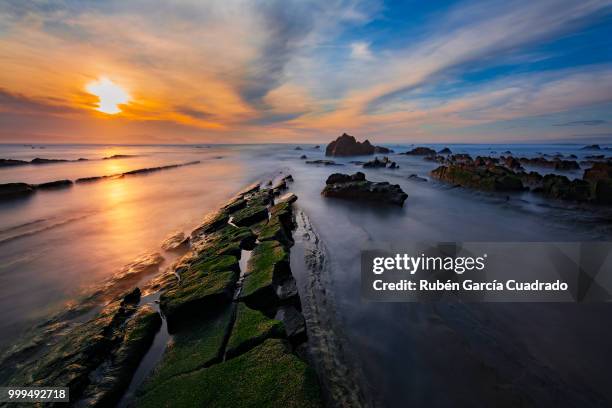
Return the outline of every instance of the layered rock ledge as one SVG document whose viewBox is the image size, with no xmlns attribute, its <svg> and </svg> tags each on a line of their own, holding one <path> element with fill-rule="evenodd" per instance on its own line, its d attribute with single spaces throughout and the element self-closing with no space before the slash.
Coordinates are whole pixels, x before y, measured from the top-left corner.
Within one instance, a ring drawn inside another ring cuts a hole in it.
<svg viewBox="0 0 612 408">
<path fill-rule="evenodd" d="M 110 302 L 96 315 L 83 323 L 57 320 L 38 327 L 37 337 L 24 342 L 0 359 L 0 379 L 11 385 L 69 387 L 72 405 L 104 407 L 117 405 L 132 386 L 135 397 L 129 404 L 138 407 L 194 406 L 223 406 L 242 407 L 265 406 L 320 407 L 322 403 L 319 381 L 307 358 L 307 332 L 297 288 L 289 263 L 290 249 L 293 244 L 293 204 L 298 198 L 291 193 L 274 198 L 293 178 L 285 177 L 268 189 L 256 184 L 246 189 L 205 219 L 188 238 L 189 251 L 167 272 L 155 278 L 144 288 L 145 298 L 137 287 Z M 172 336 L 161 356 L 152 344 L 169 332 Z M 135 373 L 150 364 L 155 366 L 151 372 L 144 371 L 145 381 L 134 385 Z M 151 300 L 159 297 L 158 305 Z"/>
</svg>

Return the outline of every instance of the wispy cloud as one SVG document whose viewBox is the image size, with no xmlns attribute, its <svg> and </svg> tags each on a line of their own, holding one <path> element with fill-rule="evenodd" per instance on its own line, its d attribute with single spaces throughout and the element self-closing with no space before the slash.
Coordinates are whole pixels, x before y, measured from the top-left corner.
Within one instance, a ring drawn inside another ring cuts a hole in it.
<svg viewBox="0 0 612 408">
<path fill-rule="evenodd" d="M 462 128 L 598 106 L 612 102 L 612 62 L 603 55 L 596 62 L 568 67 L 542 64 L 543 69 L 520 69 L 469 79 L 482 71 L 510 65 L 527 66 L 551 60 L 560 54 L 536 46 L 565 38 L 599 22 L 610 23 L 611 0 L 464 1 L 420 19 L 410 20 L 410 14 L 395 16 L 392 22 L 383 13 L 394 5 L 368 0 L 260 0 L 163 1 L 159 0 L 58 1 L 8 0 L 0 4 L 0 110 L 53 117 L 45 120 L 45 131 L 65 131 L 69 119 L 78 116 L 79 129 L 100 126 L 100 118 L 91 112 L 95 101 L 83 92 L 84 85 L 104 74 L 127 89 L 134 98 L 121 116 L 123 126 L 113 126 L 113 131 L 142 136 L 139 126 L 149 132 L 172 132 L 172 123 L 184 137 L 223 141 L 286 139 L 311 136 L 319 139 L 344 130 L 392 139 L 445 135 L 465 137 Z M 568 116 L 547 128 L 562 133 L 575 126 L 599 126 L 607 132 L 612 119 L 604 115 Z M 23 133 L 36 134 L 36 124 L 10 122 Z M 8 137 L 15 129 L 0 130 L 0 138 Z"/>
</svg>

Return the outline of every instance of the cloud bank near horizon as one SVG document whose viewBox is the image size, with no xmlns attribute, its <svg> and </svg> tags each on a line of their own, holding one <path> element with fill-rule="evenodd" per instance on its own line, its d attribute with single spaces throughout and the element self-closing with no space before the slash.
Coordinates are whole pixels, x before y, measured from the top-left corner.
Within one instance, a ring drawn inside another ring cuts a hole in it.
<svg viewBox="0 0 612 408">
<path fill-rule="evenodd" d="M 542 0 L 431 2 L 392 2 L 353 0 L 275 0 L 151 1 L 87 0 L 29 1 L 10 0 L 0 3 L 0 141 L 152 143 L 294 141 L 323 142 L 345 131 L 375 141 L 479 142 L 553 140 L 588 137 L 596 126 L 598 135 L 612 133 L 612 0 Z M 85 84 L 104 76 L 125 87 L 133 98 L 119 115 L 109 117 L 95 112 L 96 98 L 85 92 Z"/>
</svg>

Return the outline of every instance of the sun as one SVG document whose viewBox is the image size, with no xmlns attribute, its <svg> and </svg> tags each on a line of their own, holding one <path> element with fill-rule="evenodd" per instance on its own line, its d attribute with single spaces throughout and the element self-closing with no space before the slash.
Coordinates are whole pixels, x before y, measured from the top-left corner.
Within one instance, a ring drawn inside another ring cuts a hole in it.
<svg viewBox="0 0 612 408">
<path fill-rule="evenodd" d="M 106 77 L 101 77 L 96 81 L 87 84 L 85 89 L 90 93 L 98 97 L 99 101 L 98 106 L 95 110 L 108 114 L 116 114 L 122 112 L 118 105 L 129 103 L 130 97 L 126 91 Z"/>
</svg>

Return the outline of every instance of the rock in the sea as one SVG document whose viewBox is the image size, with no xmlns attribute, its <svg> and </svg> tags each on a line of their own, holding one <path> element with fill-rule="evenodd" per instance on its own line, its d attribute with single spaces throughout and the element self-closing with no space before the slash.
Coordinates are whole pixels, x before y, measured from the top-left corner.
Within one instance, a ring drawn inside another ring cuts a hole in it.
<svg viewBox="0 0 612 408">
<path fill-rule="evenodd" d="M 302 155 L 300 158 L 300 159 L 305 160 L 307 159 L 307 156 L 306 155 Z"/>
<path fill-rule="evenodd" d="M 585 146 L 580 150 L 601 150 L 601 147 L 597 144 L 593 144 L 591 145 Z"/>
<path fill-rule="evenodd" d="M 43 183 L 35 186 L 38 189 L 57 189 L 66 188 L 72 186 L 73 182 L 70 180 L 58 180 L 56 181 Z"/>
<path fill-rule="evenodd" d="M 366 168 L 387 168 L 396 169 L 400 167 L 395 163 L 396 162 L 390 160 L 386 155 L 382 159 L 378 159 L 376 156 L 374 160 L 363 163 L 363 167 Z"/>
<path fill-rule="evenodd" d="M 306 164 L 322 165 L 329 166 L 341 166 L 344 164 L 338 163 L 334 162 L 336 161 L 330 160 L 324 160 L 320 159 L 318 160 L 306 161 Z"/>
<path fill-rule="evenodd" d="M 29 196 L 35 192 L 34 186 L 26 183 L 8 183 L 6 184 L 0 184 L 0 201 Z"/>
<path fill-rule="evenodd" d="M 366 181 L 364 173 L 358 172 L 352 175 L 336 173 L 329 176 L 326 182 L 326 185 L 321 194 L 326 197 L 331 197 L 362 201 L 368 201 L 381 202 L 395 205 L 402 206 L 408 195 L 403 191 L 399 185 L 393 185 L 387 182 L 376 182 Z"/>
<path fill-rule="evenodd" d="M 391 150 L 380 146 L 373 146 L 367 139 L 363 142 L 358 142 L 355 137 L 345 133 L 329 144 L 326 148 L 326 156 L 346 156 L 369 155 L 376 153 L 388 153 L 392 152 Z"/>
<path fill-rule="evenodd" d="M 430 156 L 435 156 L 437 152 L 433 149 L 426 147 L 417 147 L 411 150 L 400 154 L 409 155 Z"/>
<path fill-rule="evenodd" d="M 24 165 L 30 164 L 29 162 L 21 160 L 9 159 L 0 159 L 0 167 L 6 167 Z"/>
<path fill-rule="evenodd" d="M 612 163 L 596 163 L 589 169 L 585 170 L 583 177 L 583 180 L 585 180 L 591 184 L 591 190 L 594 201 L 601 204 L 612 204 Z"/>
<path fill-rule="evenodd" d="M 412 174 L 407 178 L 416 181 L 423 182 L 427 182 L 427 179 L 424 178 L 419 176 L 416 174 Z"/>
<path fill-rule="evenodd" d="M 440 166 L 431 172 L 431 176 L 442 181 L 456 185 L 477 189 L 492 191 L 520 191 L 524 189 L 521 179 L 511 170 L 501 166 L 481 167 L 470 164 L 450 164 L 447 166 Z"/>
<path fill-rule="evenodd" d="M 439 151 L 438 150 L 438 154 L 452 154 L 452 151 L 447 147 L 445 147 L 445 148 Z"/>
<path fill-rule="evenodd" d="M 557 199 L 584 202 L 590 200 L 590 190 L 589 183 L 583 180 L 577 179 L 570 181 L 567 177 L 558 175 L 548 174 L 543 177 L 542 186 L 542 191 L 546 196 Z"/>
<path fill-rule="evenodd" d="M 167 237 L 162 244 L 161 248 L 166 251 L 171 251 L 176 250 L 185 245 L 189 241 L 185 237 L 184 232 L 180 231 Z"/>
</svg>

